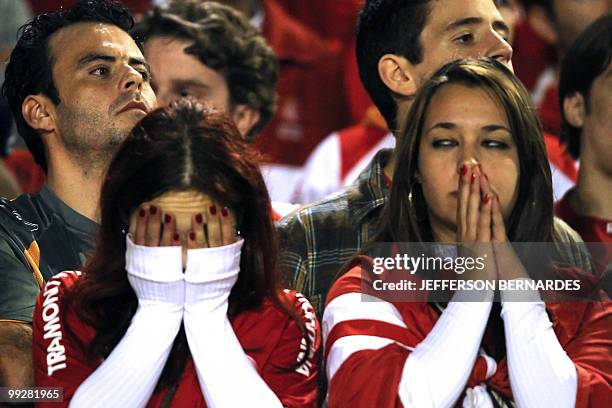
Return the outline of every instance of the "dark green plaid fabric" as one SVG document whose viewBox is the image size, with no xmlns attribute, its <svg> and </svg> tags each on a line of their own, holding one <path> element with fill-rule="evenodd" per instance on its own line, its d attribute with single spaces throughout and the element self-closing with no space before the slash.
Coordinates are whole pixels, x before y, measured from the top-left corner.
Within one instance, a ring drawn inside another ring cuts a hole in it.
<svg viewBox="0 0 612 408">
<path fill-rule="evenodd" d="M 383 170 L 391 156 L 392 149 L 384 149 L 377 153 L 369 166 L 359 176 L 355 183 L 346 189 L 330 197 L 316 203 L 304 206 L 282 219 L 278 225 L 279 236 L 281 248 L 280 266 L 288 285 L 304 294 L 311 302 L 319 317 L 321 317 L 326 295 L 340 269 L 362 246 L 375 232 L 376 222 L 389 194 L 385 182 Z"/>
</svg>

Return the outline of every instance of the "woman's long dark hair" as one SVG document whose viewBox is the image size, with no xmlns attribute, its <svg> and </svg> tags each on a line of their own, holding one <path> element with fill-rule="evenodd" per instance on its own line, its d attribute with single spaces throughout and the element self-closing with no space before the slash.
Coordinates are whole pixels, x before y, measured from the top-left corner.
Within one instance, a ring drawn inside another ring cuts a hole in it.
<svg viewBox="0 0 612 408">
<path fill-rule="evenodd" d="M 191 100 L 180 100 L 169 107 L 157 109 L 142 120 L 126 139 L 110 164 L 101 192 L 101 222 L 95 252 L 83 271 L 83 275 L 69 299 L 81 320 L 95 328 L 96 334 L 91 344 L 85 346 L 92 358 L 107 357 L 124 335 L 137 308 L 137 299 L 127 279 L 125 267 L 125 235 L 131 215 L 140 205 L 166 192 L 193 189 L 209 195 L 218 202 L 235 212 L 243 243 L 239 277 L 229 296 L 229 314 L 233 315 L 258 307 L 266 297 L 283 309 L 296 320 L 305 333 L 305 326 L 295 311 L 280 294 L 280 282 L 276 264 L 278 251 L 276 234 L 271 216 L 270 199 L 258 166 L 257 156 L 242 137 L 232 121 L 224 114 Z M 186 340 L 182 328 L 157 387 L 176 384 L 184 366 L 187 354 Z"/>
<path fill-rule="evenodd" d="M 433 236 L 429 220 L 423 209 L 426 204 L 421 187 L 416 178 L 418 167 L 419 148 L 427 112 L 433 96 L 447 85 L 456 84 L 484 90 L 505 110 L 514 142 L 517 146 L 520 170 L 517 200 L 506 224 L 509 239 L 514 242 L 551 242 L 553 238 L 553 199 L 550 167 L 548 163 L 541 125 L 535 109 L 525 88 L 512 72 L 496 60 L 483 58 L 454 61 L 444 66 L 428 81 L 418 93 L 405 121 L 405 129 L 399 138 L 396 150 L 396 161 L 390 198 L 382 213 L 379 229 L 373 240 L 377 242 L 432 242 Z"/>
</svg>

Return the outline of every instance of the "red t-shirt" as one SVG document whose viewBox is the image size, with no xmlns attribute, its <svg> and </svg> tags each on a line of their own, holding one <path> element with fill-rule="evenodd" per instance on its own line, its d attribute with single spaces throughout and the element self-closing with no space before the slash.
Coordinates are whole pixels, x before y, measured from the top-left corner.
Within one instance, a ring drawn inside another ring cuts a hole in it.
<svg viewBox="0 0 612 408">
<path fill-rule="evenodd" d="M 612 220 L 607 220 L 600 218 L 580 215 L 573 208 L 570 201 L 570 195 L 574 192 L 574 188 L 566 193 L 562 200 L 557 203 L 555 207 L 555 214 L 569 224 L 573 229 L 577 231 L 586 243 L 612 243 Z M 612 245 L 592 245 L 589 246 L 597 272 L 602 273 L 609 263 L 612 262 Z"/>
<path fill-rule="evenodd" d="M 302 349 L 303 334 L 293 318 L 266 299 L 259 308 L 241 313 L 230 320 L 233 330 L 263 379 L 286 407 L 302 407 L 317 406 L 317 377 L 319 369 L 319 326 L 311 306 L 303 296 L 295 292 L 286 291 L 281 295 L 287 297 L 305 323 L 309 336 L 313 336 L 315 353 L 309 361 L 296 368 Z M 101 364 L 101 360 L 92 361 L 65 330 L 68 325 L 82 344 L 89 344 L 94 336 L 95 330 L 81 321 L 74 310 L 69 309 L 64 312 L 62 304 L 66 293 L 74 286 L 79 274 L 74 272 L 61 272 L 52 279 L 60 281 L 59 293 L 44 304 L 45 298 L 42 291 L 37 300 L 33 321 L 33 355 L 36 385 L 42 387 L 63 387 L 63 404 L 53 403 L 38 404 L 42 407 L 68 406 L 70 400 L 81 383 Z M 170 406 L 177 407 L 206 407 L 198 380 L 193 360 L 189 357 Z M 163 390 L 152 395 L 147 407 L 159 407 L 168 391 Z"/>
</svg>

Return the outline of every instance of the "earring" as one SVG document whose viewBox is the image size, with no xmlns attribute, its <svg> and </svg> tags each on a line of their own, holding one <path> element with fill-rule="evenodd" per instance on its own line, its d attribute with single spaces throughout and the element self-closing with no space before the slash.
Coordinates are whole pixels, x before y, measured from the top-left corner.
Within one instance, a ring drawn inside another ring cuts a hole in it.
<svg viewBox="0 0 612 408">
<path fill-rule="evenodd" d="M 422 194 L 418 197 L 414 192 L 414 186 L 420 184 L 416 182 L 411 183 L 408 195 L 408 200 L 410 208 L 419 223 L 427 219 L 427 215 L 426 209 L 422 208 L 422 204 L 424 200 L 422 200 Z"/>
</svg>

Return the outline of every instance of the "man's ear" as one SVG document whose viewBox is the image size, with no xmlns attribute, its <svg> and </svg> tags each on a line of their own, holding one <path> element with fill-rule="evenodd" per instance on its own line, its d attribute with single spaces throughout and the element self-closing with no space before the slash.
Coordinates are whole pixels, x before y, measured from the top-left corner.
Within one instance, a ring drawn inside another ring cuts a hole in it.
<svg viewBox="0 0 612 408">
<path fill-rule="evenodd" d="M 49 98 L 43 95 L 38 94 L 36 95 L 28 95 L 24 100 L 22 104 L 22 115 L 27 124 L 35 130 L 45 133 L 52 132 L 56 126 L 54 114 L 55 110 L 55 106 Z"/>
<path fill-rule="evenodd" d="M 260 112 L 252 107 L 245 104 L 239 104 L 234 107 L 232 114 L 232 118 L 242 136 L 246 138 L 251 129 L 256 125 L 260 118 Z"/>
<path fill-rule="evenodd" d="M 393 54 L 385 54 L 379 59 L 378 66 L 378 72 L 380 77 L 383 82 L 392 92 L 401 96 L 408 97 L 414 96 L 417 90 L 417 86 L 412 69 L 412 65 L 406 58 Z"/>
<path fill-rule="evenodd" d="M 563 101 L 563 105 L 564 115 L 568 123 L 574 127 L 579 128 L 583 126 L 586 113 L 586 109 L 585 102 L 584 98 L 581 93 L 577 92 L 570 96 L 566 96 Z"/>
</svg>

